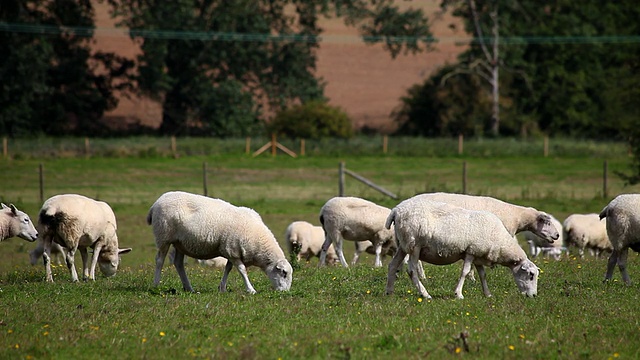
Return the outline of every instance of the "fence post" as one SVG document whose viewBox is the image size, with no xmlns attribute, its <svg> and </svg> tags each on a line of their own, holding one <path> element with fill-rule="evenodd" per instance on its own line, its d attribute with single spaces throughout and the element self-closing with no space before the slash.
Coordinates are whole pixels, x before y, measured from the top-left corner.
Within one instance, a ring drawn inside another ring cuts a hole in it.
<svg viewBox="0 0 640 360">
<path fill-rule="evenodd" d="M 300 155 L 303 156 L 305 155 L 305 139 L 301 139 L 300 142 Z"/>
<path fill-rule="evenodd" d="M 603 198 L 608 198 L 608 190 L 607 181 L 608 165 L 607 160 L 604 160 L 603 167 Z"/>
<path fill-rule="evenodd" d="M 275 133 L 272 133 L 271 140 L 271 150 L 272 156 L 274 156 L 275 158 L 276 154 L 277 145 L 276 137 Z"/>
<path fill-rule="evenodd" d="M 462 176 L 462 193 L 465 194 L 467 193 L 467 165 L 466 161 L 463 161 Z"/>
<path fill-rule="evenodd" d="M 344 196 L 344 186 L 345 178 L 344 174 L 345 162 L 340 162 L 339 167 L 339 195 L 340 197 Z"/>
<path fill-rule="evenodd" d="M 389 136 L 385 135 L 383 137 L 383 154 L 387 154 L 388 146 L 388 137 Z"/>
<path fill-rule="evenodd" d="M 205 162 L 203 162 L 203 184 L 204 196 L 208 196 L 207 179 L 207 163 Z"/>
<path fill-rule="evenodd" d="M 176 158 L 178 157 L 177 153 L 177 149 L 176 138 L 175 136 L 171 136 L 171 149 L 173 157 Z"/>
<path fill-rule="evenodd" d="M 3 137 L 3 157 L 6 158 L 7 158 L 8 154 L 8 142 L 7 137 Z"/>
<path fill-rule="evenodd" d="M 251 139 L 250 137 L 246 137 L 245 146 L 245 153 L 248 154 L 250 153 Z"/>
<path fill-rule="evenodd" d="M 39 195 L 40 203 L 43 203 L 44 201 L 44 182 L 43 165 L 41 162 L 39 165 Z"/>
<path fill-rule="evenodd" d="M 548 135 L 545 135 L 544 138 L 544 147 L 543 151 L 544 157 L 547 157 L 549 152 L 549 140 Z"/>
<path fill-rule="evenodd" d="M 463 134 L 459 134 L 458 141 L 458 154 L 461 155 L 463 154 L 463 148 L 464 138 Z"/>
<path fill-rule="evenodd" d="M 88 157 L 90 156 L 90 142 L 88 137 L 85 137 L 85 156 Z"/>
</svg>

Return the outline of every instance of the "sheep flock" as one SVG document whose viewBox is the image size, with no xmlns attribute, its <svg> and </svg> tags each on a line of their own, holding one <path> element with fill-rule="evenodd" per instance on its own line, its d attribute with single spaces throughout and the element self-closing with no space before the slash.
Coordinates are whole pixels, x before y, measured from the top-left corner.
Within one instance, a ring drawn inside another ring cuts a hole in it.
<svg viewBox="0 0 640 360">
<path fill-rule="evenodd" d="M 310 266 L 316 257 L 320 274 L 327 265 L 349 267 L 343 252 L 344 240 L 354 243 L 355 255 L 350 266 L 372 266 L 357 262 L 362 253 L 374 254 L 373 267 L 382 267 L 385 254 L 392 257 L 388 264 L 385 293 L 391 295 L 403 264 L 407 267 L 406 272 L 421 297 L 432 298 L 426 289 L 423 263 L 440 266 L 461 262 L 461 274 L 452 294 L 461 300 L 465 280 L 474 267 L 479 275 L 484 296 L 491 296 L 487 280 L 487 266 L 502 265 L 511 272 L 519 292 L 529 297 L 537 296 L 539 268 L 530 260 L 540 255 L 559 261 L 569 256 L 573 248 L 581 258 L 587 250 L 594 258 L 608 257 L 604 281 L 611 281 L 616 265 L 625 284 L 632 283 L 627 271 L 628 248 L 640 253 L 640 194 L 625 194 L 617 196 L 598 213 L 572 214 L 562 222 L 541 210 L 509 203 L 492 197 L 445 193 L 418 194 L 388 208 L 358 197 L 332 197 L 318 211 L 317 224 L 301 219 L 294 219 L 287 228 L 282 242 L 286 247 L 286 253 L 274 234 L 255 210 L 232 204 L 224 200 L 180 191 L 171 191 L 160 195 L 145 215 L 157 249 L 153 284 L 159 287 L 168 253 L 185 292 L 195 292 L 187 275 L 186 258 L 194 258 L 199 263 L 223 269 L 218 291 L 227 292 L 227 280 L 233 267 L 237 269 L 249 294 L 257 293 L 250 280 L 247 268 L 256 266 L 267 276 L 274 290 L 287 291 L 295 287 L 292 263 L 304 259 L 302 266 Z M 11 204 L 0 209 L 0 241 L 14 237 L 37 243 L 30 253 L 30 262 L 35 265 L 41 258 L 45 269 L 44 281 L 53 282 L 52 256 L 59 255 L 68 268 L 73 282 L 79 281 L 74 259 L 77 251 L 81 255 L 83 281 L 96 281 L 96 266 L 106 278 L 115 275 L 124 255 L 133 249 L 120 247 L 115 213 L 106 202 L 76 194 L 59 194 L 44 201 L 34 225 L 28 215 Z M 528 243 L 528 255 L 520 241 Z"/>
</svg>

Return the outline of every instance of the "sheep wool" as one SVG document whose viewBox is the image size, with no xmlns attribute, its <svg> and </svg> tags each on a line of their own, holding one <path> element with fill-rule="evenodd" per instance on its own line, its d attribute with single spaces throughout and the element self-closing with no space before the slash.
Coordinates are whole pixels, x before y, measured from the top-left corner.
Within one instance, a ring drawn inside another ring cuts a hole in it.
<svg viewBox="0 0 640 360">
<path fill-rule="evenodd" d="M 225 292 L 228 274 L 235 265 L 243 278 L 247 291 L 252 294 L 256 292 L 249 280 L 246 269 L 247 266 L 258 266 L 265 272 L 276 290 L 289 290 L 292 279 L 292 268 L 274 236 L 262 220 L 259 214 L 253 210 L 245 207 L 237 207 L 225 201 L 185 192 L 175 191 L 162 194 L 151 207 L 147 217 L 147 223 L 152 226 L 157 248 L 156 265 L 154 281 L 155 285 L 159 284 L 163 263 L 171 245 L 176 249 L 174 264 L 186 291 L 194 292 L 184 269 L 184 255 L 199 259 L 210 259 L 221 256 L 228 260 L 219 288 L 220 292 Z"/>
<path fill-rule="evenodd" d="M 288 246 L 290 255 L 294 252 L 294 248 L 298 247 L 299 251 L 296 256 L 299 262 L 303 257 L 307 262 L 313 257 L 319 257 L 325 240 L 325 234 L 323 228 L 320 226 L 315 226 L 308 222 L 304 221 L 293 221 L 287 228 L 285 234 L 285 240 Z M 332 244 L 327 251 L 327 261 L 331 264 L 333 264 L 339 260 Z"/>
<path fill-rule="evenodd" d="M 585 249 L 591 250 L 597 259 L 603 252 L 612 252 L 612 246 L 607 234 L 606 225 L 606 219 L 600 219 L 599 214 L 592 213 L 588 214 L 573 214 L 567 217 L 563 223 L 563 233 L 565 246 L 568 248 L 574 246 L 576 247 L 581 258 L 583 258 Z"/>
<path fill-rule="evenodd" d="M 606 225 L 607 233 L 613 249 L 608 261 L 607 268 L 604 281 L 607 282 L 611 280 L 615 266 L 618 265 L 623 280 L 627 285 L 631 285 L 631 281 L 626 267 L 629 248 L 640 253 L 640 194 L 622 194 L 613 199 L 610 203 L 603 208 L 599 215 L 601 219 L 606 218 Z"/>
<path fill-rule="evenodd" d="M 22 211 L 18 210 L 12 203 L 8 207 L 2 202 L 0 212 L 0 241 L 16 236 L 28 241 L 32 242 L 37 239 L 38 233 L 33 223 L 28 215 Z"/>
<path fill-rule="evenodd" d="M 448 265 L 464 259 L 462 273 L 455 291 L 456 297 L 463 298 L 462 291 L 464 280 L 471 269 L 471 264 L 475 265 L 481 280 L 483 290 L 486 296 L 491 296 L 486 283 L 484 266 L 499 264 L 510 268 L 520 292 L 533 297 L 537 294 L 537 280 L 539 269 L 527 257 L 524 251 L 513 238 L 498 217 L 490 212 L 469 210 L 448 204 L 415 197 L 404 201 L 393 208 L 387 219 L 385 226 L 389 229 L 393 223 L 399 246 L 409 255 L 409 269 L 410 277 L 423 297 L 431 298 L 418 278 L 417 265 L 419 260 L 438 265 Z M 387 289 L 388 294 L 394 290 L 389 280 L 395 277 L 399 261 L 394 257 L 389 267 Z"/>
</svg>

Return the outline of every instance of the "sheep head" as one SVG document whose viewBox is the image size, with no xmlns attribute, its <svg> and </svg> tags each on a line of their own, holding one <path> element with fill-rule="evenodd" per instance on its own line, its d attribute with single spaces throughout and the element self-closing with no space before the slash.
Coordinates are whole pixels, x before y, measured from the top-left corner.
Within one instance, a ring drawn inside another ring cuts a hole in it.
<svg viewBox="0 0 640 360">
<path fill-rule="evenodd" d="M 551 216 L 541 211 L 536 217 L 535 228 L 531 231 L 540 237 L 550 243 L 552 243 L 559 238 L 559 233 L 552 221 Z"/>
<path fill-rule="evenodd" d="M 100 270 L 106 277 L 110 277 L 114 275 L 117 271 L 120 260 L 120 255 L 130 252 L 133 249 L 129 248 L 123 249 L 117 249 L 117 251 L 107 250 L 103 249 L 100 254 L 98 259 L 98 263 Z"/>
<path fill-rule="evenodd" d="M 520 292 L 528 297 L 533 297 L 537 295 L 537 284 L 539 272 L 539 268 L 531 261 L 528 258 L 518 263 L 515 263 L 511 269 L 516 283 Z"/>
<path fill-rule="evenodd" d="M 11 203 L 8 208 L 3 202 L 0 207 L 3 209 L 10 209 L 9 216 L 13 218 L 12 222 L 13 230 L 11 231 L 12 235 L 17 236 L 25 240 L 32 242 L 36 240 L 38 235 L 38 232 L 35 227 L 29 216 L 25 213 L 19 210 Z"/>
<path fill-rule="evenodd" d="M 268 268 L 266 272 L 271 282 L 272 286 L 275 290 L 286 291 L 290 289 L 292 281 L 292 275 L 293 271 L 292 267 L 289 262 L 285 259 L 281 259 L 274 264 Z"/>
</svg>

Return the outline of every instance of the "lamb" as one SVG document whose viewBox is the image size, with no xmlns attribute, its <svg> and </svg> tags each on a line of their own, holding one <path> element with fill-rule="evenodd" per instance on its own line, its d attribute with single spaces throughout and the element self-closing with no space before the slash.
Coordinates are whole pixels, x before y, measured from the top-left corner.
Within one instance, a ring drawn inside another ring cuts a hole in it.
<svg viewBox="0 0 640 360">
<path fill-rule="evenodd" d="M 385 223 L 387 230 L 395 223 L 395 232 L 400 248 L 409 254 L 409 276 L 423 298 L 432 299 L 419 279 L 416 269 L 420 260 L 437 265 L 447 265 L 464 259 L 462 272 L 455 291 L 456 298 L 463 299 L 462 290 L 465 278 L 471 270 L 471 264 L 475 266 L 480 277 L 483 291 L 486 296 L 491 296 L 486 281 L 484 266 L 499 264 L 509 268 L 521 293 L 531 297 L 537 295 L 537 282 L 539 271 L 536 265 L 527 258 L 526 254 L 496 215 L 486 211 L 469 210 L 441 202 L 437 202 L 418 197 L 413 197 L 402 202 L 392 209 Z M 394 290 L 388 287 L 396 276 L 390 263 L 388 275 L 387 294 Z M 394 257 L 393 263 L 398 260 Z"/>
<path fill-rule="evenodd" d="M 361 241 L 355 242 L 355 249 L 354 256 L 351 263 L 352 265 L 356 265 L 359 259 L 360 255 L 364 252 L 375 255 L 375 248 L 371 241 L 365 240 L 367 241 Z M 393 256 L 397 249 L 397 245 L 395 241 L 386 241 L 382 246 L 381 255 L 383 258 L 388 255 Z"/>
<path fill-rule="evenodd" d="M 552 223 L 558 232 L 560 237 L 550 244 L 545 240 L 529 231 L 523 232 L 525 240 L 526 240 L 530 248 L 530 255 L 534 258 L 538 256 L 541 253 L 547 256 L 552 256 L 555 260 L 559 260 L 563 252 L 567 250 L 564 246 L 563 238 L 563 225 L 554 217 L 550 215 Z"/>
<path fill-rule="evenodd" d="M 38 237 L 38 233 L 33 223 L 28 215 L 22 211 L 18 210 L 12 203 L 8 207 L 3 203 L 1 203 L 0 214 L 0 241 L 2 241 L 16 236 L 33 243 Z"/>
<path fill-rule="evenodd" d="M 563 224 L 563 232 L 565 245 L 568 249 L 572 245 L 578 248 L 579 257 L 583 258 L 585 249 L 590 249 L 597 259 L 603 252 L 611 252 L 613 248 L 607 234 L 606 218 L 602 221 L 598 214 L 591 213 L 589 214 L 573 214 L 566 218 Z"/>
<path fill-rule="evenodd" d="M 546 241 L 550 244 L 559 238 L 559 232 L 552 224 L 550 215 L 546 213 L 539 211 L 534 208 L 521 206 L 505 202 L 491 197 L 438 192 L 440 193 L 425 193 L 414 196 L 414 199 L 422 201 L 432 201 L 443 202 L 471 210 L 486 211 L 493 213 L 501 220 L 504 226 L 514 239 L 516 234 L 523 231 L 530 231 Z M 389 269 L 391 271 L 391 264 L 400 264 L 402 259 L 407 255 L 400 247 L 391 262 Z M 424 278 L 424 274 L 420 265 L 417 270 L 422 278 Z M 393 274 L 397 271 L 399 265 L 395 265 Z"/>
<path fill-rule="evenodd" d="M 111 208 L 107 203 L 76 194 L 64 194 L 51 197 L 45 201 L 40 211 L 38 225 L 41 231 L 44 248 L 43 256 L 46 273 L 46 281 L 53 282 L 53 277 L 51 271 L 51 257 L 52 247 L 54 242 L 66 249 L 66 264 L 70 271 L 73 282 L 77 282 L 78 278 L 74 261 L 75 252 L 79 250 L 82 258 L 83 266 L 83 280 L 95 280 L 96 263 L 107 278 L 116 274 L 120 260 L 120 255 L 130 252 L 132 248 L 120 249 L 118 245 L 116 217 Z M 87 247 L 94 248 L 90 267 L 88 261 Z"/>
<path fill-rule="evenodd" d="M 392 230 L 385 229 L 384 222 L 389 213 L 390 209 L 357 197 L 335 197 L 328 200 L 320 210 L 320 221 L 325 232 L 326 238 L 321 251 L 319 266 L 324 265 L 329 246 L 333 244 L 339 259 L 343 267 L 348 267 L 342 250 L 343 240 L 358 241 L 368 240 L 372 242 L 375 248 L 375 267 L 382 267 L 381 254 L 383 244 L 388 241 L 395 242 L 394 234 Z"/>
<path fill-rule="evenodd" d="M 263 222 L 259 214 L 253 210 L 245 207 L 237 207 L 225 201 L 185 192 L 176 191 L 165 193 L 159 197 L 151 207 L 147 216 L 147 223 L 152 226 L 157 249 L 154 285 L 159 285 L 163 263 L 171 245 L 176 249 L 174 265 L 182 282 L 185 291 L 194 292 L 184 269 L 184 255 L 199 259 L 209 259 L 220 256 L 228 259 L 219 288 L 219 292 L 225 292 L 229 273 L 235 264 L 243 279 L 248 293 L 255 295 L 256 291 L 248 278 L 246 266 L 259 266 L 270 279 L 273 289 L 286 291 L 290 289 L 293 271 L 274 235 Z"/>
<path fill-rule="evenodd" d="M 287 228 L 285 234 L 285 240 L 288 245 L 289 253 L 292 254 L 295 252 L 296 248 L 300 248 L 296 256 L 299 262 L 303 256 L 307 262 L 314 256 L 320 256 L 322 246 L 325 240 L 325 234 L 323 228 L 320 226 L 315 226 L 308 222 L 304 221 L 293 221 Z M 338 259 L 333 245 L 330 246 L 327 252 L 328 261 L 332 264 L 336 263 Z"/>
<path fill-rule="evenodd" d="M 636 252 L 640 252 L 640 211 L 640 194 L 622 194 L 613 199 L 610 203 L 603 208 L 599 215 L 601 219 L 606 218 L 606 230 L 612 246 L 612 252 L 608 260 L 607 269 L 604 281 L 607 282 L 612 278 L 615 265 L 618 265 L 623 280 L 627 285 L 631 285 L 631 281 L 626 268 L 629 247 Z"/>
</svg>

